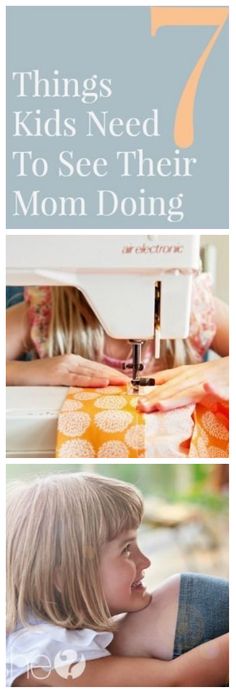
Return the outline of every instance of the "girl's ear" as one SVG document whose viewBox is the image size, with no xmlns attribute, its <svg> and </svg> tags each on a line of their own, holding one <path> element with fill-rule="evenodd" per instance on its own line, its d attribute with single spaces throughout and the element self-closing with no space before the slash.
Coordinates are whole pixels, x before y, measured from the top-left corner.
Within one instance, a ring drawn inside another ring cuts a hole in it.
<svg viewBox="0 0 236 694">
<path fill-rule="evenodd" d="M 61 569 L 58 567 L 56 567 L 54 573 L 54 583 L 57 590 L 61 593 L 62 591 L 62 586 L 61 573 Z"/>
</svg>

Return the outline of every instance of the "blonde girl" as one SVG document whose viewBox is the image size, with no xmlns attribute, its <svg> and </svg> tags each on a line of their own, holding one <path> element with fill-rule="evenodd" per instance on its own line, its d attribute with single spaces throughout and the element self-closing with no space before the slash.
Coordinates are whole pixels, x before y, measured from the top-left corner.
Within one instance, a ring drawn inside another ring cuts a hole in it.
<svg viewBox="0 0 236 694">
<path fill-rule="evenodd" d="M 206 686 L 223 685 L 227 680 L 227 666 L 228 648 L 226 635 L 220 636 L 168 662 L 160 659 L 154 624 L 152 653 L 147 652 L 149 642 L 136 644 L 138 655 L 143 657 L 117 655 L 115 642 L 112 650 L 113 633 L 122 634 L 122 623 L 116 617 L 122 613 L 143 614 L 145 628 L 145 612 L 149 616 L 153 600 L 155 620 L 158 625 L 158 612 L 163 613 L 163 603 L 169 602 L 167 631 L 163 630 L 161 650 L 165 641 L 166 652 L 163 657 L 171 658 L 178 628 L 177 614 L 180 597 L 180 578 L 175 576 L 159 594 L 159 602 L 149 594 L 143 583 L 144 570 L 151 564 L 138 547 L 136 534 L 143 515 L 143 501 L 136 487 L 95 474 L 58 474 L 33 481 L 29 484 L 19 484 L 10 490 L 7 514 L 7 686 Z M 124 636 L 127 642 L 127 621 L 124 626 Z M 122 649 L 117 642 L 117 653 Z M 142 629 L 140 624 L 140 638 L 142 641 Z M 131 624 L 130 642 L 133 633 Z"/>
<path fill-rule="evenodd" d="M 126 340 L 115 340 L 107 335 L 81 292 L 72 287 L 31 287 L 25 290 L 24 301 L 8 309 L 7 314 L 7 385 L 55 385 L 95 387 L 128 383 L 131 372 L 124 370 L 124 364 L 130 361 L 131 347 Z M 209 276 L 203 273 L 193 279 L 192 304 L 189 339 L 181 340 L 169 340 L 161 341 L 161 353 L 159 361 L 154 359 L 152 341 L 147 342 L 143 349 L 144 374 L 154 374 L 156 384 L 164 386 L 161 390 L 155 391 L 140 406 L 147 411 L 160 407 L 160 401 L 165 400 L 166 409 L 199 400 L 204 394 L 203 384 L 208 381 L 215 383 L 222 380 L 221 373 L 222 365 L 220 359 L 213 363 L 204 363 L 196 370 L 196 365 L 200 366 L 209 347 L 213 348 L 220 356 L 228 356 L 228 310 L 225 304 L 212 296 Z M 17 361 L 23 352 L 30 352 L 34 358 L 29 361 Z M 182 392 L 186 387 L 187 382 L 187 395 L 182 396 Z"/>
</svg>

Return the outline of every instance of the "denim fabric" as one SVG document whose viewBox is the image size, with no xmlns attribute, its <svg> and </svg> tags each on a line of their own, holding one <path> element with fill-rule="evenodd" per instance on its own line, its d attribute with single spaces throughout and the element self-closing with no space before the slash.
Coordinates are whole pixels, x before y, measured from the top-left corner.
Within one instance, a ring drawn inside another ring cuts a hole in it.
<svg viewBox="0 0 236 694">
<path fill-rule="evenodd" d="M 175 658 L 200 644 L 210 640 L 229 631 L 229 597 L 228 582 L 223 579 L 192 573 L 181 574 L 179 603 L 175 637 L 173 657 Z"/>
</svg>

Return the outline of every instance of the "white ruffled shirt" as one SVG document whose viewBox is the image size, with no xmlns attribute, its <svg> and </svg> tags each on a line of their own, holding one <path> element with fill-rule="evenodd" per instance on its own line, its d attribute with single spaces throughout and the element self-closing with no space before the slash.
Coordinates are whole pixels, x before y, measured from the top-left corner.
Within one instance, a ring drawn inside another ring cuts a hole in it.
<svg viewBox="0 0 236 694">
<path fill-rule="evenodd" d="M 39 667 L 44 674 L 36 682 L 36 686 L 40 686 L 40 681 L 45 687 L 49 674 L 54 670 L 65 679 L 73 679 L 80 676 L 85 668 L 86 661 L 96 659 L 110 655 L 107 647 L 113 638 L 113 634 L 108 632 L 96 632 L 91 629 L 69 630 L 40 620 L 35 618 L 29 626 L 25 627 L 20 626 L 7 637 L 7 663 L 6 686 L 10 687 L 18 676 Z"/>
</svg>

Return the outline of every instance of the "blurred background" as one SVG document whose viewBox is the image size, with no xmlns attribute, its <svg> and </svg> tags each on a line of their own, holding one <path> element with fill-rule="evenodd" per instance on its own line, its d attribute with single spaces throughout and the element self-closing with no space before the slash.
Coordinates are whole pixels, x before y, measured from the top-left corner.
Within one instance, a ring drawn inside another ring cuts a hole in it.
<svg viewBox="0 0 236 694">
<path fill-rule="evenodd" d="M 203 270 L 211 273 L 213 284 L 213 294 L 228 304 L 229 294 L 229 246 L 228 237 L 221 235 L 202 235 L 200 238 L 200 251 Z"/>
<path fill-rule="evenodd" d="M 181 465 L 165 463 L 159 464 L 126 463 L 120 464 L 87 463 L 79 464 L 70 463 L 12 464 L 7 464 L 7 484 L 20 480 L 31 480 L 38 476 L 43 477 L 49 474 L 82 471 L 92 472 L 120 479 L 135 484 L 143 493 L 145 510 L 143 522 L 139 532 L 139 543 L 141 548 L 150 559 L 152 563 L 146 574 L 145 583 L 150 590 L 154 589 L 160 582 L 172 574 L 182 572 L 198 572 L 228 578 L 228 464 L 217 464 L 185 463 L 181 461 Z"/>
</svg>

